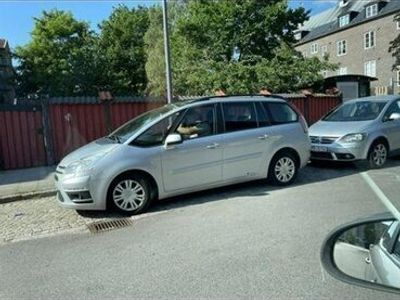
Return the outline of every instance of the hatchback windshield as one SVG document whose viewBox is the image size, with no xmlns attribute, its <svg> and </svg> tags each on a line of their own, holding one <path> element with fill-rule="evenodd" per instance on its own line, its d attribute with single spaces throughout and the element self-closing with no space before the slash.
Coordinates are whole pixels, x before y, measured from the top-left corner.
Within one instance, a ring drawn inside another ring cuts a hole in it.
<svg viewBox="0 0 400 300">
<path fill-rule="evenodd" d="M 112 137 L 117 137 L 120 142 L 124 142 L 128 139 L 141 128 L 145 125 L 150 123 L 155 120 L 167 114 L 171 111 L 185 104 L 185 102 L 181 102 L 177 104 L 171 104 L 152 110 L 137 117 L 123 125 L 109 135 Z"/>
<path fill-rule="evenodd" d="M 323 118 L 324 121 L 340 122 L 341 121 L 364 121 L 373 120 L 377 118 L 385 106 L 387 102 L 381 101 L 377 102 L 367 101 L 357 101 L 359 102 L 354 102 L 342 105 L 338 108 Z"/>
</svg>

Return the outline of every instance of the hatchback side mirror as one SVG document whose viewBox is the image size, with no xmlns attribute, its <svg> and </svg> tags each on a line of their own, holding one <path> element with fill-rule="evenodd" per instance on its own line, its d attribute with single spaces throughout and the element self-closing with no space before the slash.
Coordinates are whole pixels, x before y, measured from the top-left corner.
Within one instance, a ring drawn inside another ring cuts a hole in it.
<svg viewBox="0 0 400 300">
<path fill-rule="evenodd" d="M 175 145 L 180 144 L 183 142 L 182 136 L 179 134 L 173 133 L 175 134 L 169 134 L 166 139 L 164 145 L 165 148 Z"/>
<path fill-rule="evenodd" d="M 400 113 L 393 113 L 389 116 L 388 121 L 395 121 L 400 120 Z"/>
</svg>

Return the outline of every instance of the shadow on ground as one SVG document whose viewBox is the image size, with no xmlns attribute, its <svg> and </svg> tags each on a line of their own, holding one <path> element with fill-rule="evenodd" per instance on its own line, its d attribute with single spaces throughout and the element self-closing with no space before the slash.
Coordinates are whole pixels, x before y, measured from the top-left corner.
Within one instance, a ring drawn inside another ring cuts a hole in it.
<svg viewBox="0 0 400 300">
<path fill-rule="evenodd" d="M 189 206 L 202 204 L 207 202 L 218 201 L 239 197 L 247 197 L 268 196 L 271 191 L 283 188 L 292 188 L 298 186 L 320 182 L 353 175 L 367 170 L 365 163 L 318 162 L 310 164 L 300 171 L 299 175 L 295 184 L 289 187 L 281 187 L 273 186 L 265 180 L 260 180 L 212 189 L 208 190 L 169 198 L 157 201 L 150 207 L 148 212 L 159 212 Z M 79 214 L 85 217 L 92 218 L 122 218 L 127 216 L 111 212 L 87 211 L 80 211 Z M 383 169 L 389 170 L 392 168 L 400 167 L 400 156 L 389 160 Z"/>
<path fill-rule="evenodd" d="M 27 182 L 31 182 L 43 180 L 47 178 L 53 182 L 53 174 L 55 170 L 56 166 L 46 166 L 44 167 L 39 167 L 24 169 L 12 170 L 0 171 L 0 185 L 19 184 Z"/>
</svg>

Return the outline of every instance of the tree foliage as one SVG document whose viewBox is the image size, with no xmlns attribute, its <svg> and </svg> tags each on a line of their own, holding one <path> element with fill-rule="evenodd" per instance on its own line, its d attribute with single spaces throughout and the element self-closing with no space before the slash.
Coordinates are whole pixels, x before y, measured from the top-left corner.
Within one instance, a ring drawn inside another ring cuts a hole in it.
<svg viewBox="0 0 400 300">
<path fill-rule="evenodd" d="M 290 9 L 286 0 L 177 0 L 169 2 L 169 14 L 172 55 L 173 87 L 175 95 L 197 95 L 213 93 L 215 89 L 224 88 L 230 93 L 255 93 L 262 87 L 267 87 L 275 92 L 292 92 L 322 79 L 321 71 L 336 68 L 327 61 L 316 58 L 305 58 L 294 49 L 294 30 L 308 18 L 308 12 L 302 8 Z M 17 69 L 20 94 L 43 93 L 53 96 L 96 95 L 99 89 L 109 89 L 113 95 L 148 94 L 158 96 L 166 94 L 163 36 L 162 11 L 160 6 L 130 8 L 124 5 L 118 5 L 109 17 L 100 24 L 98 33 L 91 31 L 88 23 L 75 19 L 71 13 L 55 10 L 44 12 L 36 19 L 31 41 L 26 45 L 16 49 L 15 56 L 18 61 Z"/>
<path fill-rule="evenodd" d="M 102 72 L 103 80 L 115 94 L 142 94 L 146 87 L 147 81 L 145 69 L 146 56 L 144 40 L 144 37 L 149 25 L 148 8 L 140 7 L 131 9 L 124 5 L 116 7 L 109 18 L 101 23 L 100 27 L 99 48 L 100 60 L 103 65 Z"/>
<path fill-rule="evenodd" d="M 333 70 L 336 66 L 325 60 L 320 60 L 316 58 L 304 58 L 301 54 L 294 50 L 294 30 L 308 18 L 308 12 L 302 8 L 294 9 L 289 8 L 286 0 L 240 0 L 236 1 L 224 0 L 215 1 L 199 0 L 192 0 L 181 3 L 179 15 L 171 22 L 173 74 L 174 93 L 180 95 L 196 95 L 213 93 L 215 89 L 224 88 L 230 93 L 255 93 L 262 87 L 267 87 L 277 92 L 291 92 L 322 79 L 321 70 Z M 156 53 L 149 53 L 149 59 L 157 61 L 154 57 Z M 152 76 L 148 72 L 149 82 Z M 163 27 L 159 27 L 159 33 Z"/>
<path fill-rule="evenodd" d="M 15 51 L 15 56 L 19 63 L 17 68 L 19 91 L 22 94 L 42 93 L 56 95 L 93 94 L 93 88 L 94 70 L 91 64 L 94 52 L 93 45 L 94 35 L 89 29 L 88 23 L 75 20 L 71 13 L 55 10 L 47 12 L 43 12 L 41 16 L 35 19 L 35 27 L 31 34 L 32 38 L 28 44 L 22 47 L 17 47 Z"/>
</svg>

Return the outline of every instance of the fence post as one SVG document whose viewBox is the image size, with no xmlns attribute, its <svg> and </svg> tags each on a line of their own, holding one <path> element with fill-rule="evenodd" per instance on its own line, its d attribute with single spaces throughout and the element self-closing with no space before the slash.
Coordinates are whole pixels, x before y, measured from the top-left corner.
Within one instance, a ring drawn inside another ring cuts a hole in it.
<svg viewBox="0 0 400 300">
<path fill-rule="evenodd" d="M 42 114 L 43 135 L 45 148 L 46 155 L 47 165 L 52 165 L 55 163 L 54 156 L 54 148 L 52 132 L 50 122 L 49 102 L 48 98 L 41 98 Z"/>
<path fill-rule="evenodd" d="M 305 96 L 304 101 L 304 117 L 306 120 L 308 125 L 310 125 L 310 117 L 309 119 L 310 115 L 310 97 L 312 97 L 312 95 L 303 95 Z"/>
</svg>

